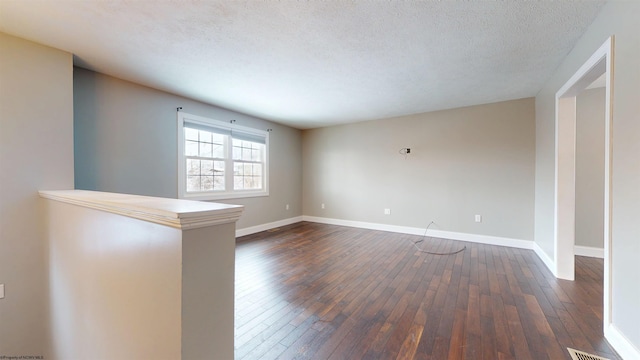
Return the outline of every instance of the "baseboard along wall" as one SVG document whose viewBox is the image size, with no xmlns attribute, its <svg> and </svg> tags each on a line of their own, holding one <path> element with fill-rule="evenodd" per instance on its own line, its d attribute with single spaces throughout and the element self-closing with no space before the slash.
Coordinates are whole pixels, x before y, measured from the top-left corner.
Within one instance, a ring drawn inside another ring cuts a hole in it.
<svg viewBox="0 0 640 360">
<path fill-rule="evenodd" d="M 604 248 L 588 247 L 575 245 L 574 248 L 574 254 L 578 256 L 582 256 L 589 257 L 604 259 Z"/>
<path fill-rule="evenodd" d="M 415 235 L 425 235 L 425 228 L 420 228 L 374 223 L 328 218 L 309 216 L 299 216 L 268 223 L 236 230 L 236 237 L 248 235 L 263 231 L 304 221 L 343 226 L 353 227 Z M 429 229 L 426 234 L 428 236 L 447 239 L 495 245 L 534 250 L 538 256 L 551 271 L 554 268 L 552 259 L 533 241 L 493 236 Z M 604 249 L 600 248 L 581 246 L 574 246 L 575 255 L 599 258 L 604 258 Z"/>
<path fill-rule="evenodd" d="M 300 216 L 274 222 L 236 230 L 236 237 L 243 236 L 303 221 L 335 225 L 361 228 L 373 230 L 385 231 L 415 235 L 425 235 L 425 228 L 408 227 L 402 226 L 383 224 L 346 220 L 308 216 Z M 526 249 L 534 249 L 534 242 L 525 240 L 474 234 L 428 229 L 426 233 L 427 236 L 448 239 L 503 246 Z"/>
<path fill-rule="evenodd" d="M 609 326 L 605 327 L 604 332 L 606 340 L 608 341 L 622 359 L 640 359 L 640 349 L 634 346 L 632 342 L 625 336 L 619 330 L 614 324 L 610 324 Z"/>
<path fill-rule="evenodd" d="M 534 242 L 526 240 L 484 235 L 446 231 L 431 229 L 426 230 L 426 236 L 447 239 L 479 243 L 492 245 L 505 246 L 524 249 L 533 249 Z M 362 228 L 368 229 L 401 233 L 416 235 L 425 235 L 425 228 L 419 228 L 373 223 L 336 219 L 307 216 L 303 216 L 303 220 L 305 221 L 337 225 Z"/>
<path fill-rule="evenodd" d="M 236 238 L 239 237 L 248 235 L 272 229 L 279 227 L 288 225 L 303 221 L 303 216 L 299 216 L 295 217 L 281 220 L 250 227 L 240 229 L 236 229 Z"/>
</svg>

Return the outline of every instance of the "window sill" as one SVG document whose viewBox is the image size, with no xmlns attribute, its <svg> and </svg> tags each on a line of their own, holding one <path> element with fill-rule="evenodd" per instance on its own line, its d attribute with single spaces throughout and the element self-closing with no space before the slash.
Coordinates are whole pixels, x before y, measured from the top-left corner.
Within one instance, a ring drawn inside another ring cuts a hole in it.
<svg viewBox="0 0 640 360">
<path fill-rule="evenodd" d="M 269 191 L 255 191 L 251 192 L 246 192 L 223 193 L 213 194 L 208 193 L 202 194 L 184 194 L 179 196 L 180 199 L 193 200 L 205 201 L 212 200 L 228 200 L 244 198 L 261 197 L 265 197 L 269 196 Z"/>
</svg>

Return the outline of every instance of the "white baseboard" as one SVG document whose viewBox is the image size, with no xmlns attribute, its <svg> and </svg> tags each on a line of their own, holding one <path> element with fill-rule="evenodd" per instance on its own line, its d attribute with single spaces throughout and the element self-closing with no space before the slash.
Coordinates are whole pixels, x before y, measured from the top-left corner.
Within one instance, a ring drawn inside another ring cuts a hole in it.
<svg viewBox="0 0 640 360">
<path fill-rule="evenodd" d="M 579 246 L 575 245 L 574 248 L 574 254 L 578 256 L 584 256 L 598 258 L 604 258 L 604 249 L 591 247 Z M 552 273 L 553 275 L 557 277 L 555 269 L 555 264 L 553 260 L 547 254 L 537 243 L 534 242 L 533 249 L 546 266 Z"/>
<path fill-rule="evenodd" d="M 275 228 L 292 224 L 303 221 L 302 215 L 297 217 L 290 218 L 268 223 L 259 225 L 241 229 L 236 229 L 236 238 L 239 237 L 252 234 L 259 232 L 264 231 Z"/>
<path fill-rule="evenodd" d="M 543 262 L 555 277 L 557 277 L 557 275 L 555 269 L 555 264 L 554 262 L 548 255 L 538 244 L 534 242 L 533 250 L 534 250 L 536 254 Z"/>
<path fill-rule="evenodd" d="M 425 235 L 425 228 L 420 228 L 356 221 L 310 216 L 305 215 L 274 222 L 236 230 L 236 237 L 243 236 L 302 221 L 306 221 L 327 224 L 393 232 L 415 235 Z M 464 233 L 446 231 L 429 229 L 427 235 L 433 237 L 456 240 L 526 249 L 532 249 L 552 273 L 556 277 L 554 261 L 534 242 L 525 240 L 483 235 Z M 587 256 L 591 256 L 586 254 L 595 254 L 596 248 L 576 247 L 576 255 Z"/>
<path fill-rule="evenodd" d="M 578 256 L 582 256 L 589 257 L 604 259 L 604 248 L 600 248 L 581 246 L 575 245 L 574 248 L 574 254 Z"/>
<path fill-rule="evenodd" d="M 622 359 L 640 359 L 640 350 L 631 343 L 619 330 L 615 325 L 611 324 L 604 329 L 604 334 L 606 339 Z"/>
<path fill-rule="evenodd" d="M 425 229 L 392 225 L 364 222 L 347 220 L 328 218 L 309 216 L 303 215 L 303 221 L 343 226 L 361 228 L 373 230 L 387 231 L 392 232 L 409 234 L 416 235 L 424 235 Z"/>
<path fill-rule="evenodd" d="M 429 229 L 426 235 L 432 237 L 471 242 L 486 244 L 512 247 L 526 249 L 533 249 L 534 242 L 525 240 L 483 235 L 464 233 L 446 231 Z M 414 235 L 424 235 L 425 233 L 425 228 L 420 228 L 400 226 L 365 222 L 336 219 L 308 216 L 303 216 L 303 221 L 353 227 L 392 232 L 409 234 Z"/>
</svg>

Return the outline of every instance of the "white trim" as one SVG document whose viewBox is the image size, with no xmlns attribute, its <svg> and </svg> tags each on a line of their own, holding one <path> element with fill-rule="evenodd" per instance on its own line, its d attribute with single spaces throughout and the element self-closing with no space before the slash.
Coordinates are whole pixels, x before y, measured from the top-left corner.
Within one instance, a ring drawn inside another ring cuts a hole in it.
<svg viewBox="0 0 640 360">
<path fill-rule="evenodd" d="M 571 147 L 570 143 L 574 142 L 575 136 L 575 96 L 604 73 L 606 78 L 605 95 L 605 153 L 604 176 L 604 228 L 603 237 L 604 241 L 603 328 L 608 328 L 612 323 L 612 259 L 611 252 L 612 232 L 611 228 L 612 214 L 612 146 L 612 113 L 613 105 L 612 100 L 614 65 L 614 52 L 615 40 L 612 36 L 607 39 L 556 93 L 556 137 L 555 160 L 554 236 L 554 274 L 559 278 L 573 280 L 575 271 L 574 256 L 575 239 L 573 235 L 573 219 L 575 215 L 575 201 L 570 201 L 575 195 L 575 173 L 569 174 L 568 169 L 575 165 L 575 146 Z"/>
<path fill-rule="evenodd" d="M 186 194 L 178 198 L 182 199 L 196 201 L 210 201 L 229 200 L 245 198 L 261 197 L 265 197 L 269 196 L 269 192 L 259 191 L 248 191 L 242 192 L 241 190 L 237 190 L 234 192 L 226 192 L 214 195 L 210 193 L 205 195 L 196 193 L 194 194 Z"/>
<path fill-rule="evenodd" d="M 485 244 L 511 247 L 525 249 L 533 249 L 534 241 L 484 235 L 428 229 L 426 233 L 427 236 L 447 239 L 464 241 Z M 309 216 L 302 216 L 303 221 L 360 228 L 400 233 L 415 235 L 421 235 L 425 234 L 425 228 L 408 227 L 384 224 L 355 221 Z"/>
<path fill-rule="evenodd" d="M 248 235 L 268 230 L 275 228 L 292 224 L 297 223 L 303 221 L 303 217 L 301 216 L 290 218 L 268 223 L 254 226 L 246 228 L 236 230 L 236 238 L 239 237 Z"/>
<path fill-rule="evenodd" d="M 605 337 L 610 344 L 615 350 L 622 359 L 640 359 L 640 349 L 636 348 L 630 340 L 624 336 L 616 326 L 612 324 L 605 327 L 604 332 Z"/>
<path fill-rule="evenodd" d="M 556 278 L 557 276 L 555 273 L 555 265 L 552 259 L 538 244 L 534 242 L 533 249 L 537 255 L 543 262 L 550 271 Z"/>
<path fill-rule="evenodd" d="M 235 223 L 239 218 L 244 208 L 243 206 L 206 202 L 201 202 L 178 199 L 164 198 L 125 194 L 80 190 L 63 190 L 59 191 L 39 191 L 39 195 L 43 198 L 125 216 L 179 229 L 192 229 L 227 223 Z"/>
<path fill-rule="evenodd" d="M 573 248 L 575 236 L 575 144 L 576 97 L 562 98 L 556 95 L 555 151 L 554 234 L 554 250 L 555 276 L 567 280 L 574 281 L 575 268 Z M 558 119 L 565 119 L 563 122 Z"/>
<path fill-rule="evenodd" d="M 415 235 L 424 235 L 425 229 L 418 228 L 384 224 L 364 222 L 329 218 L 311 216 L 303 215 L 303 221 L 342 226 L 361 228 L 365 229 L 376 230 L 400 233 Z"/>
<path fill-rule="evenodd" d="M 576 256 L 581 256 L 597 258 L 604 259 L 604 248 L 600 248 L 574 245 L 574 252 Z"/>
<path fill-rule="evenodd" d="M 614 53 L 615 39 L 612 35 L 603 45 L 606 56 L 605 117 L 605 133 L 604 196 L 604 222 L 603 226 L 604 230 L 604 281 L 603 318 L 604 328 L 607 328 L 612 322 L 612 298 L 613 294 L 612 267 L 613 267 L 611 247 L 613 237 L 611 224 L 613 203 L 612 196 L 612 183 L 613 171 L 612 167 L 613 153 L 613 133 L 612 129 L 613 113 L 613 91 L 614 65 Z"/>
</svg>

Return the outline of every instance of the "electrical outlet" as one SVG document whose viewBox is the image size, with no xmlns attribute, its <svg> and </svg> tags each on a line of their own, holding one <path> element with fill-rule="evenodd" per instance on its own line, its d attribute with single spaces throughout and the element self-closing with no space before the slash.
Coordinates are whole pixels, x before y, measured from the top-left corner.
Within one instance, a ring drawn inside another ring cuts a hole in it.
<svg viewBox="0 0 640 360">
<path fill-rule="evenodd" d="M 482 222 L 482 216 L 480 215 L 475 215 L 475 222 L 480 223 Z"/>
<path fill-rule="evenodd" d="M 321 209 L 325 209 L 325 205 L 323 202 L 321 205 Z"/>
<path fill-rule="evenodd" d="M 285 210 L 289 210 L 290 206 L 291 205 L 287 204 L 286 203 Z"/>
<path fill-rule="evenodd" d="M 390 215 L 391 212 L 390 209 L 386 208 L 384 210 L 384 214 L 386 215 Z"/>
</svg>

